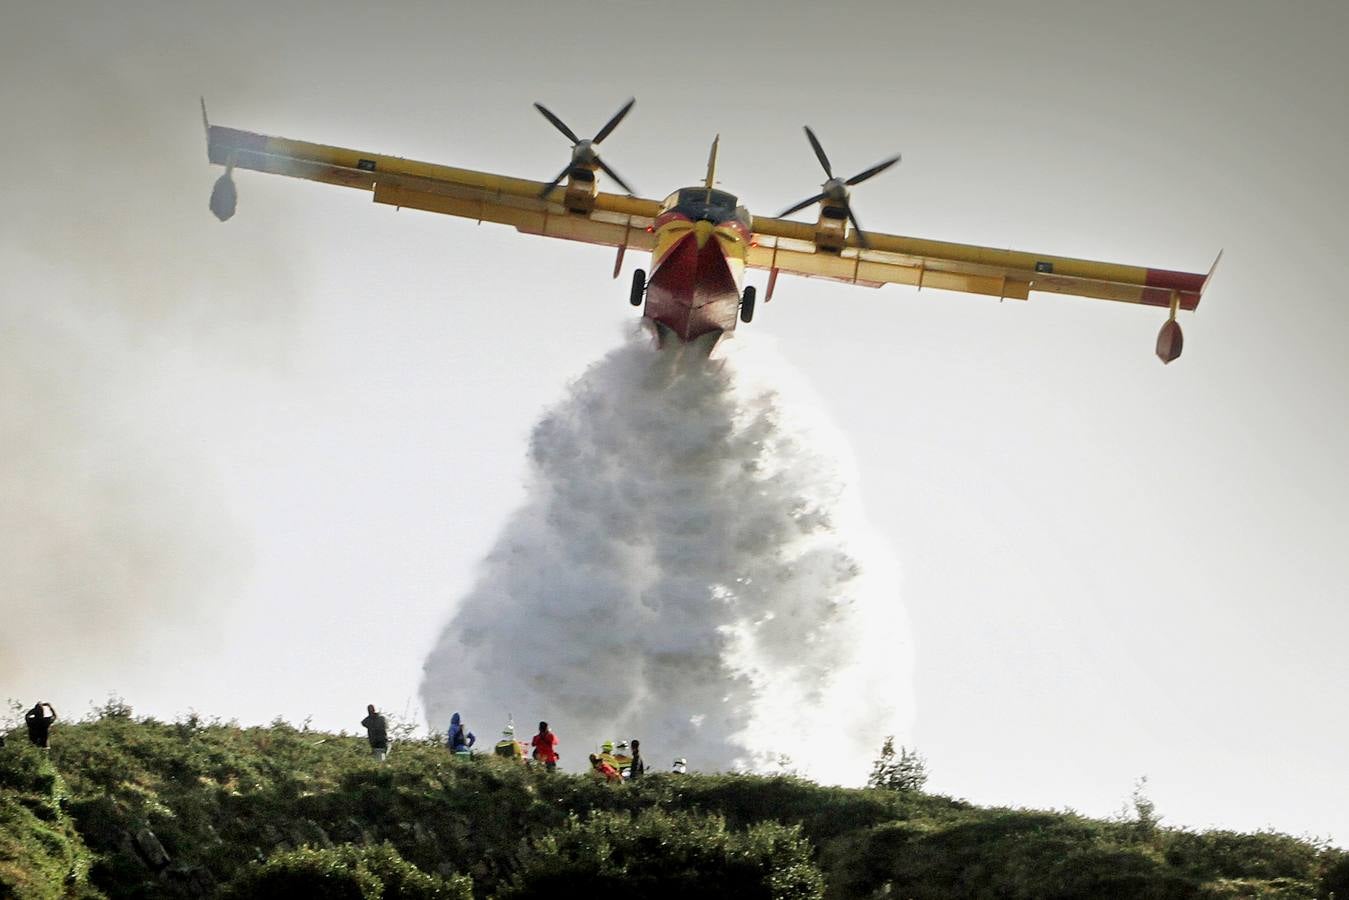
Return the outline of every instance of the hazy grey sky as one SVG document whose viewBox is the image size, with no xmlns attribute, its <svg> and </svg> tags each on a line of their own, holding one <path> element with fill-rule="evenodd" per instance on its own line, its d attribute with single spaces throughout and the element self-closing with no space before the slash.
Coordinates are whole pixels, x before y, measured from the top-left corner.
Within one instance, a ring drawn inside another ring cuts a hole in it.
<svg viewBox="0 0 1349 900">
<path fill-rule="evenodd" d="M 633 317 L 608 252 L 370 204 L 367 194 L 241 173 L 239 216 L 222 226 L 205 209 L 211 181 L 196 104 L 205 93 L 215 120 L 232 126 L 544 179 L 566 160 L 567 144 L 529 106 L 540 99 L 581 132 L 592 131 L 630 94 L 638 106 L 605 146 L 605 158 L 648 197 L 699 179 L 711 135 L 722 133 L 722 185 L 768 214 L 816 190 L 821 177 L 799 126 L 814 126 L 839 170 L 856 171 L 898 150 L 905 163 L 856 192 L 858 216 L 877 230 L 1189 270 L 1226 257 L 1198 315 L 1185 317 L 1186 355 L 1164 369 L 1150 351 L 1165 312 L 1038 295 L 1026 304 L 890 287 L 876 292 L 785 278 L 742 339 L 774 342 L 812 384 L 857 455 L 868 514 L 899 556 L 917 658 L 915 742 L 930 761 L 932 788 L 982 802 L 1115 811 L 1142 773 L 1166 822 L 1349 836 L 1345 557 L 1347 304 L 1344 55 L 1349 13 L 1342 3 L 839 3 L 794 10 L 774 4 L 632 3 L 577 4 L 235 4 L 198 10 L 172 3 L 10 5 L 0 30 L 0 119 L 6 126 L 0 231 L 0 691 L 72 713 L 116 690 L 142 711 L 168 717 L 191 708 L 252 723 L 282 715 L 352 729 L 367 701 L 398 709 L 413 697 L 427 650 L 520 497 L 529 427 L 585 367 L 617 345 Z"/>
</svg>

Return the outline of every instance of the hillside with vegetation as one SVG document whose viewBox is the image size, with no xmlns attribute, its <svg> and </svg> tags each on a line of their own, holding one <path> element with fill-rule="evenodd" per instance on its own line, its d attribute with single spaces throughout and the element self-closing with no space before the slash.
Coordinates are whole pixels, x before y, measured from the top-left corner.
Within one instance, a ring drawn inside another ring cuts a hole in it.
<svg viewBox="0 0 1349 900">
<path fill-rule="evenodd" d="M 868 789 L 825 787 L 791 776 L 660 774 L 613 786 L 588 777 L 548 773 L 489 756 L 455 759 L 434 741 L 397 742 L 386 763 L 373 762 L 363 738 L 316 732 L 282 723 L 251 729 L 193 718 L 169 724 L 136 717 L 115 701 L 80 723 L 58 725 L 48 755 L 31 746 L 19 728 L 0 749 L 0 898 L 170 898 L 551 898 L 585 894 L 639 898 L 912 898 L 916 900 L 1086 898 L 1349 898 L 1349 853 L 1278 833 L 1199 832 L 1161 827 L 1145 801 L 1130 815 L 1103 822 L 1066 812 L 981 807 L 921 791 L 921 766 L 902 754 L 884 759 Z"/>
</svg>

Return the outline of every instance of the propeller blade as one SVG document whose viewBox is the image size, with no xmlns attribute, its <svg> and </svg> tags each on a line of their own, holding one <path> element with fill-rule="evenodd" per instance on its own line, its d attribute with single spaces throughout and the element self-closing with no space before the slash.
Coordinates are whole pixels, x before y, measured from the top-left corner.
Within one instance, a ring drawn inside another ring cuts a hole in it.
<svg viewBox="0 0 1349 900">
<path fill-rule="evenodd" d="M 544 199 L 556 188 L 563 178 L 565 178 L 572 168 L 570 161 L 559 173 L 538 195 L 539 199 Z"/>
<path fill-rule="evenodd" d="M 853 186 L 862 182 L 884 171 L 900 161 L 901 156 L 897 154 L 893 157 L 886 160 L 852 177 L 845 182 L 846 185 Z"/>
<path fill-rule="evenodd" d="M 596 135 L 592 140 L 592 144 L 598 144 L 614 130 L 631 109 L 635 102 L 635 98 L 630 98 L 624 105 L 605 125 Z"/>
<path fill-rule="evenodd" d="M 832 167 L 821 145 L 816 136 L 809 126 L 805 126 L 805 132 L 813 149 L 817 157 L 825 171 L 828 178 L 833 179 Z"/>
<path fill-rule="evenodd" d="M 809 198 L 793 206 L 792 206 L 778 214 L 777 218 L 781 218 L 791 214 L 820 201 L 826 198 L 827 194 L 821 193 Z"/>
<path fill-rule="evenodd" d="M 853 211 L 849 206 L 848 213 L 849 219 L 853 227 L 856 240 L 859 246 L 865 248 L 869 248 L 869 243 Z"/>
<path fill-rule="evenodd" d="M 619 175 L 598 157 L 595 160 L 597 166 L 601 169 L 630 195 L 636 194 L 631 187 L 627 185 Z"/>
<path fill-rule="evenodd" d="M 559 118 L 540 103 L 536 102 L 533 104 L 539 111 L 546 118 L 574 144 L 579 143 L 581 139 L 577 137 L 573 131 Z"/>
</svg>

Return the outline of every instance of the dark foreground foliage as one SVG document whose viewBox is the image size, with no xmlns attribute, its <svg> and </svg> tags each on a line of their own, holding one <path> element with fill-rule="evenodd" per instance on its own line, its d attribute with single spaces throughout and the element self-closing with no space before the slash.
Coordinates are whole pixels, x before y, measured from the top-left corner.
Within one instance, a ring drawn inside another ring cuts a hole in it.
<svg viewBox="0 0 1349 900">
<path fill-rule="evenodd" d="M 801 837 L 800 829 L 765 821 L 741 831 L 730 831 L 720 816 L 671 815 L 654 808 L 635 814 L 597 813 L 583 820 L 573 815 L 565 825 L 532 842 L 524 854 L 511 884 L 498 896 L 512 900 L 551 900 L 563 896 L 629 896 L 660 900 L 683 900 L 688 897 L 735 898 L 742 900 L 819 900 L 824 880 L 811 859 L 811 845 Z"/>
<path fill-rule="evenodd" d="M 982 808 L 917 790 L 829 788 L 795 778 L 727 775 L 650 776 L 639 783 L 609 786 L 586 777 L 544 773 L 492 758 L 454 759 L 433 743 L 399 742 L 383 766 L 371 760 L 363 739 L 314 732 L 284 724 L 246 729 L 221 723 L 136 721 L 124 706 L 110 704 L 92 721 L 58 727 L 49 758 L 14 733 L 0 752 L 0 897 L 195 898 L 199 897 L 516 898 L 597 894 L 847 900 L 878 897 L 942 900 L 961 898 L 1159 898 L 1349 898 L 1349 859 L 1343 852 L 1279 834 L 1193 833 L 1147 822 L 1099 821 L 1064 813 Z"/>
<path fill-rule="evenodd" d="M 220 895 L 227 900 L 291 900 L 302 897 L 312 900 L 472 900 L 471 880 L 463 875 L 447 879 L 425 873 L 404 860 L 391 846 L 363 847 L 345 845 L 328 849 L 304 848 L 276 853 L 264 863 L 250 864 Z"/>
</svg>

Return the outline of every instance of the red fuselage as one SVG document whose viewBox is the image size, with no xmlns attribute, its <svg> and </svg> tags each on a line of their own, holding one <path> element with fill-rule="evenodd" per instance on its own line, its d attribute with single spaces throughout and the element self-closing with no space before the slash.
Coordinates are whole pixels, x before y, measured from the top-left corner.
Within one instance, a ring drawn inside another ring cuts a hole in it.
<svg viewBox="0 0 1349 900">
<path fill-rule="evenodd" d="M 656 330 L 663 340 L 667 332 L 686 344 L 709 334 L 728 334 L 736 328 L 750 232 L 748 214 L 736 205 L 735 198 L 723 192 L 701 188 L 687 188 L 672 194 L 654 223 L 656 238 L 646 290 L 644 316 L 659 326 Z"/>
</svg>

